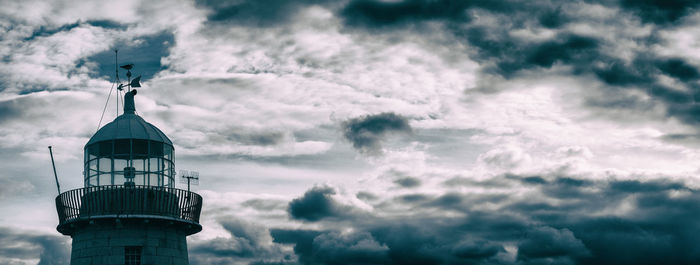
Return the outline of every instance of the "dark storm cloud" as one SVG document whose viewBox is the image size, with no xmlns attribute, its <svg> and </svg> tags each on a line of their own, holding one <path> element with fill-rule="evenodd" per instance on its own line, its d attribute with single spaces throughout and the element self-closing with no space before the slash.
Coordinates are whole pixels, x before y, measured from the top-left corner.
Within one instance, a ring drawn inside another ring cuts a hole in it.
<svg viewBox="0 0 700 265">
<path fill-rule="evenodd" d="M 488 258 L 493 256 L 501 252 L 505 252 L 503 246 L 482 240 L 478 241 L 468 240 L 463 240 L 454 247 L 452 253 L 456 256 L 463 259 L 468 260 L 480 260 Z"/>
<path fill-rule="evenodd" d="M 518 259 L 523 260 L 527 260 L 544 258 L 561 257 L 571 258 L 588 256 L 589 252 L 581 241 L 575 237 L 573 233 L 567 229 L 555 229 L 550 227 L 534 228 L 526 234 L 526 239 L 519 243 L 518 248 Z"/>
<path fill-rule="evenodd" d="M 700 241 L 693 235 L 700 231 L 700 225 L 695 222 L 700 215 L 700 192 L 680 182 L 664 180 L 589 180 L 568 176 L 528 176 L 506 175 L 499 181 L 526 185 L 535 191 L 524 198 L 510 193 L 498 194 L 501 198 L 493 200 L 486 195 L 452 192 L 435 197 L 424 194 L 420 203 L 393 198 L 372 202 L 375 206 L 388 203 L 410 204 L 415 211 L 436 207 L 461 212 L 463 216 L 427 215 L 416 214 L 408 218 L 348 215 L 340 217 L 345 222 L 336 229 L 352 228 L 352 232 L 341 233 L 330 225 L 319 231 L 304 230 L 272 229 L 271 234 L 275 242 L 282 244 L 292 244 L 301 264 L 695 264 L 700 262 Z M 516 259 L 511 261 L 505 254 L 507 245 L 517 248 Z M 323 197 L 324 205 L 343 205 L 329 197 Z M 480 206 L 487 202 L 498 207 L 488 211 L 480 210 Z M 479 188 L 480 182 L 465 183 L 461 184 Z M 328 194 L 315 188 L 308 192 Z M 296 202 L 310 198 L 306 194 Z"/>
<path fill-rule="evenodd" d="M 352 0 L 339 12 L 349 26 L 379 27 L 403 23 L 412 23 L 430 20 L 438 20 L 461 23 L 470 21 L 467 11 L 471 9 L 480 9 L 487 10 L 496 14 L 504 14 L 509 15 L 526 13 L 537 19 L 540 24 L 548 28 L 556 28 L 574 19 L 565 15 L 560 4 L 555 1 L 518 1 L 514 0 L 502 1 L 473 0 L 469 1 L 441 0 L 436 1 L 424 0 L 390 1 L 368 0 Z M 694 12 L 700 5 L 697 1 L 689 0 L 623 0 L 617 1 L 595 0 L 593 1 L 583 1 L 602 4 L 609 7 L 619 7 L 623 10 L 640 18 L 643 22 L 664 25 L 673 24 L 685 16 Z"/>
<path fill-rule="evenodd" d="M 67 239 L 63 237 L 48 235 L 41 235 L 26 233 L 20 231 L 16 231 L 9 228 L 2 227 L 0 230 L 0 257 L 20 259 L 20 260 L 35 259 L 39 259 L 39 265 L 50 265 L 69 264 L 70 258 L 70 248 Z"/>
<path fill-rule="evenodd" d="M 541 15 L 539 16 L 538 20 L 540 24 L 544 27 L 553 29 L 558 28 L 562 26 L 572 19 L 568 17 L 563 13 L 562 7 L 559 7 L 554 9 L 546 11 Z"/>
<path fill-rule="evenodd" d="M 651 109 L 652 105 L 660 104 L 666 108 L 666 116 L 691 124 L 700 123 L 700 108 L 694 104 L 700 97 L 700 88 L 696 83 L 700 76 L 696 66 L 680 58 L 666 58 L 655 54 L 653 47 L 663 43 L 655 34 L 628 40 L 641 47 L 633 51 L 632 57 L 618 58 L 617 54 L 610 53 L 608 48 L 617 44 L 593 35 L 589 36 L 569 32 L 565 26 L 570 22 L 586 23 L 589 18 L 577 17 L 576 12 L 565 12 L 578 2 L 528 1 L 458 1 L 442 0 L 434 1 L 420 0 L 398 1 L 353 0 L 337 12 L 347 26 L 356 29 L 364 29 L 369 32 L 388 31 L 410 25 L 412 29 L 421 31 L 421 23 L 432 21 L 442 22 L 450 33 L 469 46 L 470 57 L 480 63 L 483 73 L 499 75 L 508 79 L 547 70 L 559 65 L 570 70 L 570 74 L 584 78 L 594 78 L 602 82 L 614 97 L 588 95 L 585 101 L 588 107 L 606 110 L 628 109 L 634 111 Z M 700 6 L 700 2 L 687 0 L 674 0 L 670 1 L 650 0 L 633 1 L 622 0 L 618 1 L 583 1 L 592 4 L 600 4 L 605 7 L 623 12 L 612 24 L 619 23 L 619 27 L 628 27 L 626 14 L 638 17 L 643 22 L 657 28 L 665 28 L 679 24 L 682 18 L 693 13 Z M 550 39 L 524 39 L 513 34 L 514 30 L 538 27 L 558 30 L 558 34 Z M 498 22 L 486 24 L 476 23 L 471 12 L 479 9 L 481 16 L 490 16 Z M 641 91 L 651 97 L 648 101 L 634 97 L 632 91 Z M 665 76 L 677 80 L 678 84 L 670 85 L 660 82 Z M 475 91 L 493 91 L 488 87 L 479 87 Z"/>
<path fill-rule="evenodd" d="M 308 257 L 311 255 L 313 248 L 313 240 L 323 232 L 311 230 L 300 230 L 278 229 L 270 229 L 270 233 L 273 238 L 275 243 L 286 244 L 292 244 L 295 246 L 293 248 L 300 261 L 304 264 L 312 264 Z"/>
<path fill-rule="evenodd" d="M 489 66 L 485 71 L 497 73 L 505 77 L 512 77 L 520 71 L 534 68 L 547 69 L 558 63 L 573 66 L 577 72 L 585 69 L 592 62 L 602 55 L 597 51 L 600 41 L 592 37 L 566 33 L 562 33 L 548 41 L 528 42 L 512 39 L 507 30 L 497 29 L 481 26 L 476 26 L 464 29 L 455 29 L 454 32 L 457 37 L 463 38 L 471 45 L 479 50 L 473 57 L 484 62 L 491 62 L 494 66 Z"/>
<path fill-rule="evenodd" d="M 289 213 L 292 218 L 307 221 L 318 221 L 325 218 L 336 217 L 342 217 L 348 215 L 347 208 L 339 204 L 332 199 L 330 196 L 336 194 L 335 189 L 325 186 L 323 187 L 315 187 L 308 191 L 301 197 L 293 200 L 289 203 L 288 210 Z"/>
<path fill-rule="evenodd" d="M 656 62 L 658 68 L 666 74 L 670 76 L 678 79 L 684 82 L 696 80 L 700 78 L 700 74 L 695 66 L 689 64 L 680 58 L 670 58 L 672 59 L 660 60 Z"/>
<path fill-rule="evenodd" d="M 31 41 L 37 38 L 42 37 L 49 36 L 58 33 L 58 32 L 69 31 L 81 25 L 80 21 L 75 23 L 67 24 L 59 26 L 51 26 L 43 25 L 34 30 L 31 35 L 25 38 L 24 37 L 24 41 Z"/>
<path fill-rule="evenodd" d="M 404 117 L 391 113 L 380 113 L 382 114 L 371 115 L 350 119 L 342 123 L 343 136 L 352 143 L 354 148 L 361 152 L 368 154 L 376 154 L 381 152 L 381 142 L 389 133 L 410 133 L 411 129 L 408 120 Z"/>
<path fill-rule="evenodd" d="M 651 84 L 655 81 L 654 75 L 658 72 L 651 61 L 647 59 L 645 55 L 642 55 L 642 58 L 637 58 L 628 64 L 621 59 L 609 58 L 602 56 L 597 56 L 600 63 L 598 66 L 592 68 L 592 71 L 598 79 L 611 86 L 620 86 L 620 87 Z"/>
<path fill-rule="evenodd" d="M 352 0 L 344 7 L 337 12 L 344 20 L 345 25 L 354 28 L 365 28 L 371 30 L 391 28 L 395 26 L 415 25 L 422 22 L 431 21 L 438 21 L 456 25 L 468 24 L 475 18 L 470 14 L 470 10 L 485 10 L 497 15 L 506 15 L 515 21 L 522 22 L 530 18 L 534 18 L 543 26 L 549 28 L 557 28 L 575 19 L 565 15 L 560 5 L 549 1 L 519 1 L 515 0 L 499 1 L 477 0 L 466 1 L 444 0 L 427 0 L 387 1 L 371 0 Z"/>
<path fill-rule="evenodd" d="M 535 65 L 548 68 L 557 62 L 569 63 L 575 61 L 582 61 L 590 60 L 588 53 L 599 45 L 596 39 L 588 37 L 573 35 L 567 36 L 560 36 L 556 38 L 556 40 L 542 43 L 534 46 L 531 50 L 526 52 L 526 56 L 524 62 L 528 65 Z"/>
<path fill-rule="evenodd" d="M 109 20 L 90 20 L 86 21 L 78 21 L 74 23 L 66 24 L 58 26 L 42 25 L 37 28 L 33 31 L 31 35 L 23 39 L 23 41 L 31 41 L 35 39 L 40 37 L 44 37 L 49 36 L 61 32 L 69 31 L 75 28 L 85 24 L 93 26 L 98 27 L 109 29 L 122 30 L 126 30 L 127 26 L 118 22 Z"/>
<path fill-rule="evenodd" d="M 289 22 L 292 17 L 303 7 L 315 4 L 323 4 L 330 1 L 318 0 L 306 0 L 298 1 L 276 0 L 233 1 L 211 0 L 197 0 L 195 4 L 199 7 L 209 10 L 207 18 L 210 23 L 219 24 L 225 24 L 229 23 L 247 26 L 262 27 L 270 27 Z"/>
<path fill-rule="evenodd" d="M 376 242 L 370 233 L 364 232 L 344 234 L 335 231 L 331 231 L 320 234 L 313 239 L 311 246 L 311 252 L 300 255 L 303 261 L 318 264 L 386 264 L 391 261 L 387 252 L 387 247 Z"/>
<path fill-rule="evenodd" d="M 694 12 L 700 6 L 700 2 L 692 0 L 621 0 L 619 6 L 638 16 L 643 22 L 659 24 L 665 24 L 674 23 L 683 17 Z"/>
<path fill-rule="evenodd" d="M 340 13 L 345 19 L 346 24 L 357 26 L 366 26 L 375 27 L 394 24 L 402 22 L 412 22 L 418 20 L 433 20 L 438 19 L 465 20 L 469 19 L 464 12 L 466 8 L 472 6 L 472 2 L 481 3 L 486 1 L 428 1 L 414 0 L 390 2 L 386 1 L 358 0 L 351 1 Z"/>
</svg>

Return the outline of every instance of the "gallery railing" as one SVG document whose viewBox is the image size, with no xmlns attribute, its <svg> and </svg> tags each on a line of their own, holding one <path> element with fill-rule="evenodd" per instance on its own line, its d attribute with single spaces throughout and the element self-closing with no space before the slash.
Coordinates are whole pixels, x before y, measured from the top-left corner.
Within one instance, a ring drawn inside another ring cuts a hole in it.
<svg viewBox="0 0 700 265">
<path fill-rule="evenodd" d="M 189 191 L 174 188 L 147 186 L 131 186 L 114 185 L 112 186 L 96 186 L 71 190 L 60 194 L 56 199 L 56 206 L 59 217 L 59 226 L 72 221 L 104 216 L 121 216 L 126 217 L 130 215 L 137 216 L 168 217 L 198 223 L 202 205 L 202 196 Z"/>
</svg>

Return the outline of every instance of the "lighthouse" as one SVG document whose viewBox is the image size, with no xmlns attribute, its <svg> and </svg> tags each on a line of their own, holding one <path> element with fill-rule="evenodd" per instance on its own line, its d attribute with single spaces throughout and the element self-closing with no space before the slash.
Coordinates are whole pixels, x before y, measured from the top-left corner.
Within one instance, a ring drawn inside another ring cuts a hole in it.
<svg viewBox="0 0 700 265">
<path fill-rule="evenodd" d="M 199 220 L 202 204 L 202 197 L 194 192 L 175 188 L 175 168 L 173 143 L 161 130 L 146 121 L 136 113 L 134 98 L 138 90 L 129 88 L 123 98 L 123 113 L 97 131 L 84 146 L 84 187 L 59 193 L 55 201 L 59 219 L 57 231 L 72 238 L 71 265 L 148 265 L 165 264 L 184 265 L 189 264 L 186 237 L 202 230 Z"/>
</svg>

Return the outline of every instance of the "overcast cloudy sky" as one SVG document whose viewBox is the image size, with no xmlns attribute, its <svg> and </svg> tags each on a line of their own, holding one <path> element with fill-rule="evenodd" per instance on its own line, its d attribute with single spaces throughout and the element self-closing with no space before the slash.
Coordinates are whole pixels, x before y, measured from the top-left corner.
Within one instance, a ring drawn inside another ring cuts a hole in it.
<svg viewBox="0 0 700 265">
<path fill-rule="evenodd" d="M 699 264 L 700 169 L 700 2 L 688 0 L 589 0 L 574 1 L 482 0 L 324 0 L 150 1 L 0 0 L 0 264 L 68 264 L 71 239 L 56 232 L 55 189 L 47 146 L 52 144 L 63 191 L 82 187 L 82 148 L 97 128 L 113 75 L 113 48 L 120 49 L 120 62 L 137 64 L 134 72 L 145 76 L 136 99 L 137 113 L 166 133 L 175 142 L 176 168 L 198 170 L 203 180 L 195 190 L 204 197 L 203 231 L 188 238 L 191 264 Z M 113 94 L 102 124 L 116 118 Z"/>
</svg>

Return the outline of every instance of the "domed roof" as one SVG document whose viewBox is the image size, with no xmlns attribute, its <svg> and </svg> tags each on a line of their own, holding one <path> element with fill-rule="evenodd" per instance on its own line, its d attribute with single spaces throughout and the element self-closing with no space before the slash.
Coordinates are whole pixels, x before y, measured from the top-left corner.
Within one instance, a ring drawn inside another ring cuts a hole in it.
<svg viewBox="0 0 700 265">
<path fill-rule="evenodd" d="M 172 146 L 171 140 L 159 129 L 155 126 L 147 122 L 135 113 L 134 94 L 135 96 L 137 91 L 135 89 L 127 92 L 124 98 L 124 113 L 111 122 L 99 129 L 91 138 L 86 145 L 87 146 L 97 142 L 119 139 L 136 139 L 149 140 L 166 143 Z"/>
<path fill-rule="evenodd" d="M 165 143 L 172 146 L 171 140 L 159 129 L 155 126 L 147 122 L 142 118 L 135 114 L 125 113 L 116 118 L 115 120 L 107 124 L 98 130 L 91 138 L 86 145 L 86 146 L 94 143 L 108 140 L 121 139 L 139 139 L 156 141 Z"/>
</svg>

